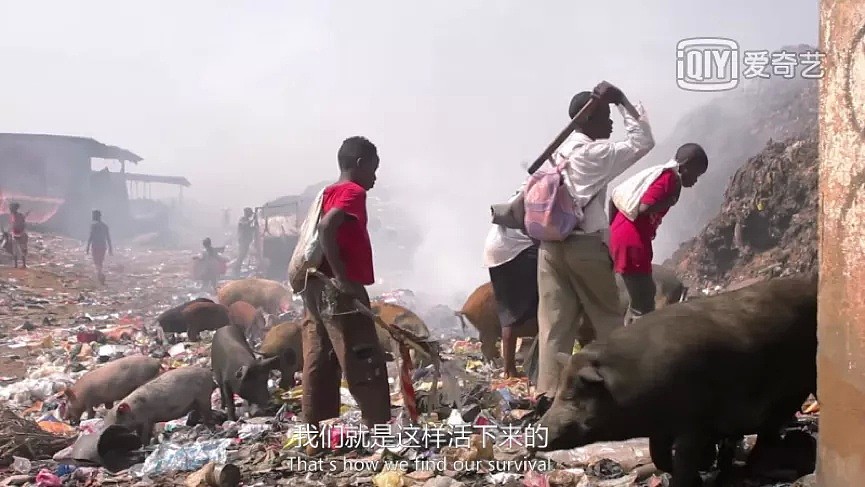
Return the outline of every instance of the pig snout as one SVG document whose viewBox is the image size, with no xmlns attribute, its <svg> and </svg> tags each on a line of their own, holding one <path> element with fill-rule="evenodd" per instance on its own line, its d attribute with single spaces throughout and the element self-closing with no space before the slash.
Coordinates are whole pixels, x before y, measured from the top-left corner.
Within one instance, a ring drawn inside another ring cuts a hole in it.
<svg viewBox="0 0 865 487">
<path fill-rule="evenodd" d="M 84 408 L 71 398 L 67 396 L 64 402 L 61 403 L 58 409 L 60 414 L 61 419 L 66 420 L 71 426 L 76 426 L 80 423 L 80 419 L 84 412 Z"/>
<path fill-rule="evenodd" d="M 270 395 L 268 389 L 268 384 L 269 372 L 278 359 L 276 356 L 262 360 L 258 360 L 249 366 L 243 366 L 238 369 L 236 373 L 236 378 L 240 383 L 240 395 L 250 403 L 250 414 L 255 415 L 268 407 L 270 403 Z"/>
<path fill-rule="evenodd" d="M 536 441 L 536 447 L 529 450 L 546 451 L 569 449 L 590 443 L 586 429 L 579 419 L 579 411 L 572 405 L 561 404 L 561 400 L 557 399 L 552 406 L 541 418 L 536 427 L 536 433 L 538 437 Z"/>
</svg>

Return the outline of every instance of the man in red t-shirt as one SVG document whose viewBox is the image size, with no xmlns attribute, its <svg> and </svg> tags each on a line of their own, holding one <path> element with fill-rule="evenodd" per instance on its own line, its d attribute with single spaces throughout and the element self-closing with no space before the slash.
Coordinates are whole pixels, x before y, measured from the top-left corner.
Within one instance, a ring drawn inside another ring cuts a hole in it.
<svg viewBox="0 0 865 487">
<path fill-rule="evenodd" d="M 13 250 L 14 265 L 17 269 L 19 257 L 22 259 L 22 264 L 23 268 L 27 268 L 27 258 L 28 248 L 27 246 L 29 238 L 26 228 L 26 217 L 29 215 L 30 211 L 22 214 L 20 211 L 20 204 L 14 202 L 9 205 L 9 217 L 11 224 L 11 234 Z"/>
<path fill-rule="evenodd" d="M 663 218 L 669 210 L 678 200 L 682 187 L 691 188 L 708 168 L 708 160 L 705 152 L 699 144 L 689 143 L 678 148 L 675 157 L 677 168 L 665 168 L 641 196 L 637 219 L 631 221 L 611 204 L 610 248 L 614 263 L 614 271 L 622 276 L 630 298 L 630 303 L 625 321 L 627 325 L 645 314 L 654 310 L 656 289 L 652 276 L 652 266 L 653 254 L 652 243 Z"/>
<path fill-rule="evenodd" d="M 340 179 L 325 189 L 322 198 L 321 219 L 318 226 L 319 240 L 325 257 L 320 269 L 340 291 L 334 302 L 329 299 L 325 282 L 310 276 L 302 293 L 307 313 L 303 326 L 303 342 L 304 352 L 302 405 L 305 421 L 315 428 L 320 421 L 339 416 L 341 374 L 345 374 L 349 389 L 359 406 L 367 426 L 386 423 L 391 420 L 389 387 L 384 353 L 378 340 L 374 321 L 356 310 L 354 299 L 359 299 L 369 307 L 369 297 L 364 286 L 374 284 L 372 251 L 367 225 L 366 192 L 374 186 L 379 159 L 375 145 L 363 137 L 352 137 L 344 141 L 338 153 Z"/>
</svg>

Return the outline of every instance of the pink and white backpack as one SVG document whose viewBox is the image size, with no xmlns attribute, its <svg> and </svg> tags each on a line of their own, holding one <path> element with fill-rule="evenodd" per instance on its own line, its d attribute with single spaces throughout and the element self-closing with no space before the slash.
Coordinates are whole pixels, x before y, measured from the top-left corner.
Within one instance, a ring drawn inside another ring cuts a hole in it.
<svg viewBox="0 0 865 487">
<path fill-rule="evenodd" d="M 583 208 L 577 205 L 573 197 L 563 183 L 563 171 L 568 161 L 565 160 L 554 166 L 549 161 L 528 177 L 523 191 L 524 219 L 525 230 L 528 236 L 538 241 L 563 241 L 583 222 Z"/>
</svg>

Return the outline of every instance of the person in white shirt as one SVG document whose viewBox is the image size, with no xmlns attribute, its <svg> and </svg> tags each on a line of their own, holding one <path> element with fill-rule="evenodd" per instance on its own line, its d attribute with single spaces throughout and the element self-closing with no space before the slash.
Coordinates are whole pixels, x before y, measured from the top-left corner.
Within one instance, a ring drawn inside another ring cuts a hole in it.
<svg viewBox="0 0 865 487">
<path fill-rule="evenodd" d="M 641 106 L 635 108 L 620 90 L 603 81 L 591 92 L 580 92 L 570 102 L 569 114 L 572 119 L 592 97 L 600 100 L 586 121 L 579 126 L 552 155 L 555 162 L 568 161 L 562 177 L 570 193 L 579 204 L 585 202 L 583 223 L 565 241 L 541 242 L 538 258 L 539 324 L 539 367 L 538 392 L 550 399 L 555 397 L 562 367 L 556 356 L 560 353 L 571 354 L 576 340 L 583 346 L 596 339 L 603 341 L 614 328 L 624 325 L 608 242 L 609 221 L 605 211 L 606 190 L 609 183 L 650 151 L 655 146 L 648 120 Z M 609 104 L 617 105 L 623 117 L 626 134 L 625 140 L 614 142 L 607 140 L 613 132 Z"/>
<path fill-rule="evenodd" d="M 502 354 L 504 362 L 504 377 L 510 378 L 519 376 L 515 359 L 518 331 L 528 331 L 533 334 L 537 326 L 538 294 L 537 266 L 538 258 L 538 244 L 521 231 L 493 224 L 485 242 L 484 253 L 484 267 L 488 268 L 502 333 Z M 518 197 L 518 191 L 509 202 Z"/>
</svg>

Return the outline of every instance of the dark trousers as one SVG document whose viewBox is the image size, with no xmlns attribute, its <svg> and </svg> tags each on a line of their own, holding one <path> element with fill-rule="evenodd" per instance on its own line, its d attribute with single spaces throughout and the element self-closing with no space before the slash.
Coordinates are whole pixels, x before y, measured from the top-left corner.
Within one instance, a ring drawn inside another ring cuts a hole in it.
<svg viewBox="0 0 865 487">
<path fill-rule="evenodd" d="M 339 417 L 341 376 L 344 371 L 349 390 L 361 409 L 364 423 L 368 426 L 390 422 L 390 393 L 384 353 L 379 342 L 373 320 L 355 310 L 352 297 L 340 296 L 335 299 L 334 316 L 328 316 L 324 282 L 311 276 L 303 293 L 306 315 L 303 325 L 303 351 L 304 355 L 302 407 L 305 421 L 314 426 L 324 419 Z M 357 293 L 364 304 L 369 306 L 369 298 L 363 286 L 357 286 Z"/>
<path fill-rule="evenodd" d="M 239 239 L 238 245 L 238 257 L 234 265 L 235 273 L 239 273 L 241 269 L 243 263 L 248 256 L 249 250 L 252 240 Z"/>
<path fill-rule="evenodd" d="M 655 304 L 656 286 L 651 274 L 622 274 L 623 281 L 629 296 L 630 303 L 625 318 L 625 325 L 627 325 L 644 315 L 655 310 Z"/>
</svg>

